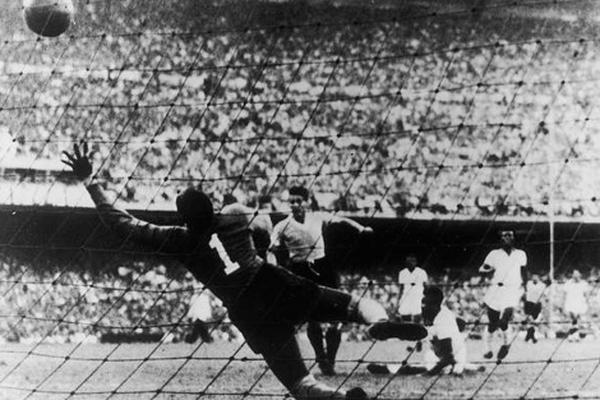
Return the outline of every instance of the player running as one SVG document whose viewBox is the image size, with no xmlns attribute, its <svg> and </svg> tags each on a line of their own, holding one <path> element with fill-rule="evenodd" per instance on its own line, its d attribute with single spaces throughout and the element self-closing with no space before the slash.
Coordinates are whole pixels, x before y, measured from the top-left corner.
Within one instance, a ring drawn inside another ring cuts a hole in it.
<svg viewBox="0 0 600 400">
<path fill-rule="evenodd" d="M 350 219 L 323 212 L 308 212 L 310 196 L 307 188 L 300 186 L 294 186 L 289 189 L 289 201 L 292 213 L 286 218 L 274 226 L 271 238 L 271 251 L 275 253 L 282 250 L 287 250 L 289 258 L 286 268 L 298 275 L 312 280 L 320 285 L 338 289 L 340 285 L 340 280 L 336 265 L 328 256 L 324 238 L 325 231 L 331 224 L 344 224 L 352 228 L 359 233 L 365 234 L 372 233 L 371 227 L 365 227 Z M 307 335 L 315 353 L 317 362 L 323 374 L 330 376 L 335 375 L 335 362 L 341 339 L 341 334 L 338 324 L 333 324 L 329 326 L 325 335 L 325 344 L 321 324 L 317 321 L 308 321 Z"/>
<path fill-rule="evenodd" d="M 515 309 L 519 303 L 522 296 L 522 287 L 527 281 L 527 273 L 526 269 L 527 261 L 526 253 L 514 246 L 515 239 L 514 230 L 503 230 L 498 233 L 503 244 L 500 248 L 490 251 L 479 270 L 480 273 L 492 274 L 489 287 L 483 302 L 487 306 L 488 321 L 488 330 L 484 331 L 486 351 L 484 357 L 488 359 L 493 357 L 491 342 L 493 333 L 498 329 L 502 331 L 503 341 L 496 358 L 500 361 L 506 357 L 510 348 L 509 340 L 510 324 Z"/>
<path fill-rule="evenodd" d="M 349 391 L 337 390 L 314 379 L 305 366 L 294 334 L 296 326 L 308 320 L 353 322 L 373 325 L 368 329 L 373 338 L 382 340 L 392 337 L 417 340 L 426 335 L 425 327 L 413 324 L 398 324 L 387 321 L 387 314 L 381 305 L 371 300 L 356 297 L 341 291 L 323 287 L 262 260 L 256 253 L 252 238 L 252 231 L 261 227 L 254 221 L 268 216 L 255 215 L 254 210 L 238 204 L 232 204 L 223 208 L 220 214 L 215 214 L 211 200 L 204 192 L 190 187 L 176 198 L 177 211 L 186 226 L 158 226 L 141 220 L 114 206 L 100 185 L 93 177 L 87 142 L 81 148 L 75 144 L 73 153 L 63 152 L 66 159 L 61 161 L 71 167 L 76 178 L 84 183 L 104 223 L 112 230 L 124 238 L 146 246 L 161 254 L 182 261 L 194 276 L 217 296 L 229 310 L 230 319 L 240 329 L 252 351 L 262 355 L 273 372 L 295 398 L 300 400 L 329 399 L 367 399 L 366 393 L 359 387 Z"/>
<path fill-rule="evenodd" d="M 464 336 L 460 329 L 459 322 L 464 325 L 463 321 L 456 317 L 454 313 L 443 304 L 444 295 L 440 288 L 433 286 L 425 287 L 422 303 L 422 316 L 428 332 L 424 354 L 424 365 L 396 364 L 383 365 L 379 364 L 369 364 L 366 369 L 375 374 L 386 374 L 391 373 L 405 375 L 409 375 L 422 373 L 426 375 L 436 375 L 441 373 L 459 375 L 483 370 L 483 367 L 479 367 L 467 362 L 467 354 Z"/>
</svg>

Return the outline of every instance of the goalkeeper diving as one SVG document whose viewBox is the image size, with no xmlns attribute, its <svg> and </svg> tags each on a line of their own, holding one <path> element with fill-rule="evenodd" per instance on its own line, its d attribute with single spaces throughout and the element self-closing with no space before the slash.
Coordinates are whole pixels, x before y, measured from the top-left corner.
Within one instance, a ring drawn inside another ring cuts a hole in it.
<svg viewBox="0 0 600 400">
<path fill-rule="evenodd" d="M 308 321 L 329 322 L 352 322 L 368 325 L 371 337 L 378 340 L 397 338 L 404 340 L 419 340 L 427 336 L 427 330 L 419 324 L 406 324 L 389 321 L 384 307 L 373 300 L 358 297 L 339 290 L 322 286 L 269 263 L 258 256 L 252 235 L 266 229 L 268 215 L 256 213 L 254 209 L 235 203 L 226 206 L 216 214 L 210 197 L 200 189 L 188 188 L 176 198 L 176 210 L 186 226 L 159 226 L 136 218 L 124 210 L 117 208 L 94 175 L 87 143 L 74 145 L 73 152 L 64 152 L 63 162 L 71 168 L 76 178 L 84 184 L 96 206 L 102 221 L 115 233 L 126 239 L 182 262 L 194 276 L 217 296 L 228 309 L 230 318 L 244 336 L 250 348 L 256 353 L 262 355 L 274 374 L 297 400 L 318 400 L 367 399 L 366 393 L 359 387 L 347 391 L 329 386 L 316 380 L 304 364 L 295 334 L 298 325 Z"/>
</svg>

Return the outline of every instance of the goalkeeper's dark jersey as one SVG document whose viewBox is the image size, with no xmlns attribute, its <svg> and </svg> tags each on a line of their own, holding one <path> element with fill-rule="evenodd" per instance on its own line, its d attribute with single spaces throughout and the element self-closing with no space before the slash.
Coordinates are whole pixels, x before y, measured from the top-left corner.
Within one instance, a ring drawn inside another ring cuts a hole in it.
<svg viewBox="0 0 600 400">
<path fill-rule="evenodd" d="M 252 209 L 239 204 L 228 205 L 220 213 L 215 215 L 215 223 L 209 235 L 203 236 L 194 234 L 184 226 L 162 226 L 149 223 L 136 218 L 127 212 L 114 206 L 98 183 L 87 187 L 103 222 L 111 229 L 127 239 L 146 246 L 160 253 L 172 256 L 183 262 L 194 276 L 223 301 L 226 306 L 232 305 L 242 293 L 264 262 L 257 254 L 252 238 L 252 232 L 267 229 L 270 223 L 264 220 L 268 215 L 256 215 Z"/>
</svg>

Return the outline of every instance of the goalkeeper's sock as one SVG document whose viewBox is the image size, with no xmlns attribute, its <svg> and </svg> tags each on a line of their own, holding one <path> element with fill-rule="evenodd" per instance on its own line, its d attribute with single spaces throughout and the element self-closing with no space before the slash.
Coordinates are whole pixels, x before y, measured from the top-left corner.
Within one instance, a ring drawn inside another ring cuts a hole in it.
<svg viewBox="0 0 600 400">
<path fill-rule="evenodd" d="M 341 342 L 341 332 L 336 326 L 332 326 L 328 328 L 325 335 L 326 351 L 327 359 L 330 365 L 332 370 L 334 370 L 336 360 L 336 356 Z"/>
<path fill-rule="evenodd" d="M 319 323 L 309 322 L 307 329 L 307 335 L 310 342 L 312 346 L 315 351 L 317 359 L 320 360 L 325 358 L 325 354 L 323 342 L 323 331 Z"/>
<path fill-rule="evenodd" d="M 368 330 L 371 337 L 377 340 L 386 340 L 392 338 L 396 338 L 402 340 L 406 340 L 415 341 L 423 339 L 427 336 L 427 329 L 423 326 L 419 324 L 388 321 L 374 323 Z"/>
<path fill-rule="evenodd" d="M 356 322 L 362 324 L 371 324 L 382 321 L 388 320 L 388 316 L 383 306 L 379 303 L 373 300 L 356 296 L 353 296 L 348 306 L 348 322 Z"/>
</svg>

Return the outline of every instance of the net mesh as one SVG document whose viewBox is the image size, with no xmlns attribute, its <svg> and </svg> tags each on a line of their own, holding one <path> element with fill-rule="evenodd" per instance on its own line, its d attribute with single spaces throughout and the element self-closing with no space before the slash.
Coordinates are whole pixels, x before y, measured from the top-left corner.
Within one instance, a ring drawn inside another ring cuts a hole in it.
<svg viewBox="0 0 600 400">
<path fill-rule="evenodd" d="M 232 194 L 240 202 L 257 205 L 259 197 L 270 196 L 274 208 L 285 209 L 280 197 L 291 183 L 308 186 L 324 210 L 377 223 L 379 217 L 391 218 L 395 228 L 372 259 L 373 268 L 346 274 L 342 287 L 358 295 L 378 299 L 395 313 L 397 256 L 420 221 L 444 220 L 446 225 L 468 230 L 476 222 L 475 235 L 457 240 L 439 229 L 425 245 L 413 242 L 449 302 L 466 322 L 470 360 L 486 369 L 464 378 L 371 376 L 363 368 L 370 362 L 416 363 L 423 357 L 403 344 L 366 341 L 363 327 L 347 327 L 338 363 L 340 374 L 328 380 L 337 386 L 362 385 L 381 399 L 434 398 L 552 399 L 597 397 L 600 391 L 595 379 L 600 361 L 600 347 L 595 341 L 571 342 L 571 318 L 561 307 L 560 280 L 544 289 L 544 313 L 537 329 L 549 338 L 534 348 L 524 344 L 518 330 L 525 318 L 519 310 L 514 320 L 511 356 L 501 363 L 481 359 L 481 336 L 487 321 L 480 305 L 487 284 L 472 276 L 500 222 L 521 222 L 520 243 L 541 255 L 551 242 L 539 230 L 551 218 L 568 219 L 571 227 L 552 243 L 558 249 L 553 280 L 579 268 L 587 271 L 589 308 L 582 333 L 595 337 L 598 311 L 595 230 L 598 147 L 596 108 L 597 5 L 590 1 L 507 1 L 393 2 L 238 2 L 106 0 L 78 2 L 74 25 L 59 38 L 39 38 L 26 29 L 19 4 L 5 5 L 0 46 L 0 199 L 3 211 L 0 332 L 6 343 L 0 351 L 0 394 L 8 399 L 53 398 L 199 398 L 228 399 L 289 397 L 259 357 L 250 351 L 216 299 L 172 262 L 115 242 L 94 217 L 93 202 L 60 161 L 60 153 L 85 139 L 91 146 L 97 175 L 107 181 L 127 207 L 156 222 L 170 219 L 176 195 L 188 185 L 201 186 L 220 205 Z M 207 325 L 218 343 L 181 343 L 194 324 L 187 316 L 190 298 L 204 293 L 217 316 Z M 440 259 L 445 250 L 466 249 L 459 262 Z M 336 249 L 348 261 L 353 253 L 348 243 Z M 302 352 L 314 372 L 316 363 L 309 350 Z M 547 263 L 539 262 L 531 268 L 547 275 Z"/>
</svg>

